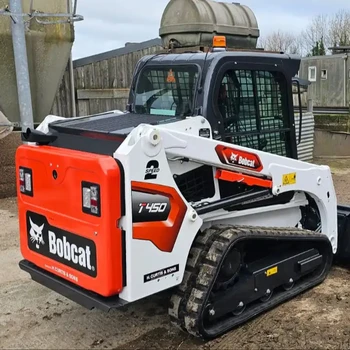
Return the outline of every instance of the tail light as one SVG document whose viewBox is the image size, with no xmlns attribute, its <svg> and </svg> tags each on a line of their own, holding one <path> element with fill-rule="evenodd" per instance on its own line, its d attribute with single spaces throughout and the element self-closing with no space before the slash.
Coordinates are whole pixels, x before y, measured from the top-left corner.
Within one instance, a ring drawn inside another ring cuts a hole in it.
<svg viewBox="0 0 350 350">
<path fill-rule="evenodd" d="M 84 213 L 100 217 L 101 215 L 100 191 L 100 186 L 97 184 L 90 183 L 86 182 L 82 182 L 82 193 L 83 211 Z"/>
<path fill-rule="evenodd" d="M 29 196 L 33 196 L 33 187 L 32 170 L 28 168 L 23 167 L 19 167 L 19 185 L 20 191 L 21 193 Z"/>
</svg>

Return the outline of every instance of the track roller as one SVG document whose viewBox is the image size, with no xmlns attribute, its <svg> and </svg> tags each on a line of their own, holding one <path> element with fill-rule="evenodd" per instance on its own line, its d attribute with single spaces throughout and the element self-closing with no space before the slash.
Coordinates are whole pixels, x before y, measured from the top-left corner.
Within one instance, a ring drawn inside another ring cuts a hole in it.
<svg viewBox="0 0 350 350">
<path fill-rule="evenodd" d="M 170 301 L 169 314 L 172 322 L 185 331 L 197 337 L 208 339 L 215 338 L 311 288 L 324 281 L 331 267 L 333 258 L 332 247 L 326 236 L 310 231 L 299 229 L 218 226 L 209 229 L 198 235 L 191 250 L 182 284 L 177 289 Z"/>
</svg>

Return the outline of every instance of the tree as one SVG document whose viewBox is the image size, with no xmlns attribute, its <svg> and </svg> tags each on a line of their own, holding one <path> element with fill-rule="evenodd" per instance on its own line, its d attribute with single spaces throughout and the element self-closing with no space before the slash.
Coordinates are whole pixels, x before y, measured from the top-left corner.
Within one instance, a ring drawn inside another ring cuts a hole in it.
<svg viewBox="0 0 350 350">
<path fill-rule="evenodd" d="M 322 37 L 321 40 L 319 43 L 319 55 L 326 55 L 326 51 L 323 39 Z"/>
<path fill-rule="evenodd" d="M 310 53 L 306 56 L 321 56 L 326 55 L 326 51 L 323 39 L 322 37 L 321 40 L 317 41 L 316 42 L 315 46 L 312 48 L 311 53 Z"/>
<path fill-rule="evenodd" d="M 330 25 L 329 24 L 329 19 L 327 15 L 319 15 L 314 17 L 310 23 L 305 30 L 301 32 L 301 36 L 303 39 L 302 44 L 304 53 L 308 53 L 308 56 L 323 55 L 327 53 L 326 47 L 328 48 L 331 44 L 329 32 Z"/>
<path fill-rule="evenodd" d="M 350 46 L 350 11 L 340 10 L 332 17 L 330 21 L 330 25 L 329 34 L 331 39 L 332 45 L 337 46 Z"/>
<path fill-rule="evenodd" d="M 300 54 L 299 42 L 297 37 L 295 35 L 278 30 L 274 32 L 265 37 L 260 39 L 259 45 L 265 49 L 265 50 L 270 51 L 283 52 L 291 54 Z"/>
<path fill-rule="evenodd" d="M 259 44 L 261 46 L 267 50 L 274 51 L 278 51 L 305 56 L 320 56 L 328 54 L 330 46 L 350 46 L 350 10 L 341 10 L 331 15 L 327 15 L 321 14 L 314 17 L 306 28 L 297 35 L 278 30 L 265 37 L 260 39 Z"/>
</svg>

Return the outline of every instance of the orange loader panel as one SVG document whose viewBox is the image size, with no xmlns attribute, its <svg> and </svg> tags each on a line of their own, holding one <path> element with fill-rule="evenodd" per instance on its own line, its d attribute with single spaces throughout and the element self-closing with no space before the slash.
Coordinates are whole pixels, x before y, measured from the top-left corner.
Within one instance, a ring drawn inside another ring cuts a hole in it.
<svg viewBox="0 0 350 350">
<path fill-rule="evenodd" d="M 119 294 L 124 287 L 123 244 L 123 232 L 117 227 L 123 212 L 124 200 L 123 168 L 111 157 L 46 146 L 33 146 L 23 145 L 18 148 L 16 156 L 17 182 L 21 251 L 24 258 L 35 265 L 85 289 L 107 297 Z"/>
</svg>

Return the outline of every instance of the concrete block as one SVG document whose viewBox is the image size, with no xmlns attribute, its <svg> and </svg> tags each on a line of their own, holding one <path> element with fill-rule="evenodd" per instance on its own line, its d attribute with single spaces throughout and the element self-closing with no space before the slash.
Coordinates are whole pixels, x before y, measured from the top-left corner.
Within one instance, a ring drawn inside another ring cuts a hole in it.
<svg viewBox="0 0 350 350">
<path fill-rule="evenodd" d="M 21 132 L 14 132 L 2 139 L 0 139 L 0 152 L 9 148 L 16 148 L 22 143 L 21 138 Z"/>
<path fill-rule="evenodd" d="M 16 196 L 16 184 L 15 161 L 15 156 L 17 148 L 22 144 L 20 132 L 15 132 L 0 140 L 0 198 L 4 198 L 9 197 Z"/>
<path fill-rule="evenodd" d="M 336 132 L 321 130 L 315 130 L 314 157 L 350 157 L 350 134 L 343 132 Z"/>
<path fill-rule="evenodd" d="M 16 185 L 14 181 L 13 183 L 1 184 L 0 185 L 0 199 L 3 198 L 16 197 L 17 193 L 16 192 Z"/>
<path fill-rule="evenodd" d="M 15 164 L 15 160 L 16 150 L 18 148 L 14 148 L 12 149 L 0 150 L 0 168 L 3 166 L 10 166 Z"/>
<path fill-rule="evenodd" d="M 11 165 L 9 166 L 1 166 L 0 171 L 0 184 L 11 184 L 15 182 L 16 182 L 16 174 L 15 165 Z"/>
</svg>

